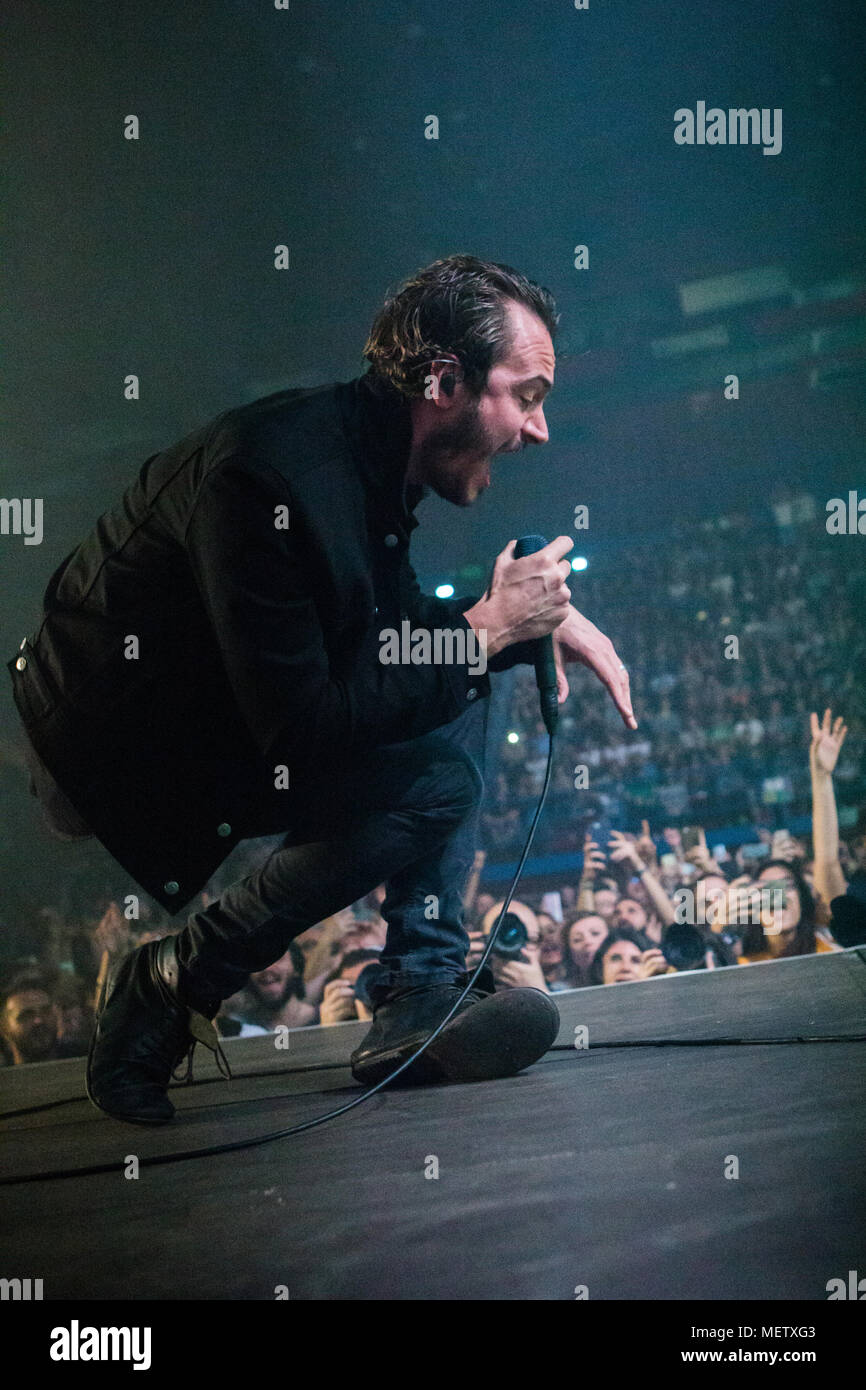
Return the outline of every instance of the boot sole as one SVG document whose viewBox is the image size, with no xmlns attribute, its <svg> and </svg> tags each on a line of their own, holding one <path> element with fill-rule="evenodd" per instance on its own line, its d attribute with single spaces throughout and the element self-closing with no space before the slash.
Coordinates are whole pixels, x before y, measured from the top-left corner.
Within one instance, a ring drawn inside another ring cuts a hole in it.
<svg viewBox="0 0 866 1390">
<path fill-rule="evenodd" d="M 517 1074 L 540 1059 L 555 1041 L 561 1023 L 558 1010 L 548 995 L 537 989 L 524 988 L 499 992 L 474 1004 L 455 1017 L 417 1063 L 400 1076 L 397 1083 L 416 1084 L 454 1083 L 500 1079 Z M 366 1085 L 375 1085 L 403 1062 L 425 1039 L 419 1036 L 414 1042 L 384 1054 L 375 1054 L 369 1062 L 352 1066 L 353 1077 Z"/>
<path fill-rule="evenodd" d="M 549 996 L 539 990 L 522 988 L 499 992 L 481 1001 L 455 1018 L 431 1047 L 432 1058 L 447 1080 L 454 1082 L 498 1079 L 515 1075 L 540 1059 L 555 1042 L 560 1022 L 559 1012 Z"/>
</svg>

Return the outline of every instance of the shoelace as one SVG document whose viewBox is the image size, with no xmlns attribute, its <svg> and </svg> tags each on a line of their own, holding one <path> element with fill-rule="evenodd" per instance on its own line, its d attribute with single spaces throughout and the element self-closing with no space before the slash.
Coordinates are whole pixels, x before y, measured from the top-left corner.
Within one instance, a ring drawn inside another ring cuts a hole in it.
<svg viewBox="0 0 866 1390">
<path fill-rule="evenodd" d="M 193 1055 L 198 1042 L 214 1053 L 219 1072 L 226 1079 L 230 1081 L 232 1077 L 230 1066 L 221 1045 L 219 1036 L 213 1022 L 194 1010 L 188 1009 L 188 1027 L 192 1037 L 188 1046 L 171 1073 L 173 1079 L 186 1084 L 193 1084 Z M 177 1070 L 186 1061 L 186 1072 L 181 1076 L 177 1076 Z"/>
</svg>

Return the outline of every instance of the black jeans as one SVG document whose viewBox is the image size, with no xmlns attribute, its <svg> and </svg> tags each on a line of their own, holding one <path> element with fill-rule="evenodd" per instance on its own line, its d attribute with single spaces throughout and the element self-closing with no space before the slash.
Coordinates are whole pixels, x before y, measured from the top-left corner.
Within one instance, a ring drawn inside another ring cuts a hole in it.
<svg viewBox="0 0 866 1390">
<path fill-rule="evenodd" d="M 375 990 L 449 980 L 464 972 L 468 939 L 463 926 L 463 899 L 474 858 L 482 792 L 488 701 L 483 698 L 450 723 L 419 739 L 381 747 L 307 788 L 298 822 L 287 828 L 286 803 L 275 791 L 245 826 L 249 838 L 288 830 L 284 841 L 258 870 L 228 887 L 214 903 L 192 914 L 175 941 L 192 1002 L 225 999 L 243 987 L 250 975 L 279 959 L 295 936 L 384 883 L 388 891 L 382 908 L 388 932 Z"/>
</svg>

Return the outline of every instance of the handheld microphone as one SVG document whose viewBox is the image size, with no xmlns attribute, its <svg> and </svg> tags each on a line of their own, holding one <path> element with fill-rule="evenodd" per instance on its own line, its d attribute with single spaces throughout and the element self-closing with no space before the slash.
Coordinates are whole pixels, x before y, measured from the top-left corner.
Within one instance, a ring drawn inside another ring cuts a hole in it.
<svg viewBox="0 0 866 1390">
<path fill-rule="evenodd" d="M 557 676 L 553 648 L 552 634 L 534 640 L 535 655 L 534 666 L 539 693 L 542 718 L 549 735 L 553 736 L 558 718 Z M 516 542 L 514 554 L 515 558 L 523 558 L 544 548 L 549 542 L 542 536 L 535 533 L 521 536 Z"/>
</svg>

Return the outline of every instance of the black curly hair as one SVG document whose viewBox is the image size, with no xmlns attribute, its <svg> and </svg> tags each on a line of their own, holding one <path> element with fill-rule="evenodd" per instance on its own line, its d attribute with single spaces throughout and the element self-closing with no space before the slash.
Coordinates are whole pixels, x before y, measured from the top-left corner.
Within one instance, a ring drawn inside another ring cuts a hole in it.
<svg viewBox="0 0 866 1390">
<path fill-rule="evenodd" d="M 552 294 L 508 265 L 484 261 L 469 255 L 459 254 L 438 260 L 421 269 L 388 296 L 376 316 L 364 347 L 364 357 L 370 364 L 369 374 L 387 381 L 407 397 L 424 394 L 424 367 L 442 354 L 456 355 L 461 365 L 467 390 L 477 398 L 482 394 L 490 369 L 510 353 L 511 335 L 505 300 L 521 303 L 537 315 L 553 338 L 560 320 Z"/>
</svg>

